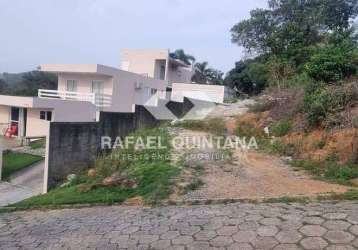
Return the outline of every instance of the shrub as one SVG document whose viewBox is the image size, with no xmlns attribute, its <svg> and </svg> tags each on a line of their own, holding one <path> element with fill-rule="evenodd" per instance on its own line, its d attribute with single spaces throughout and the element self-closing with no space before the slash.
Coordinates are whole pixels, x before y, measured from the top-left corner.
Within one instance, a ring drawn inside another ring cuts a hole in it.
<svg viewBox="0 0 358 250">
<path fill-rule="evenodd" d="M 328 88 L 319 84 L 309 84 L 306 88 L 305 92 L 303 109 L 307 116 L 307 120 L 310 126 L 318 125 L 322 125 L 325 127 L 330 127 L 338 125 L 341 121 L 339 114 L 342 111 L 350 104 L 358 100 L 358 88 L 354 84 L 352 85 L 333 87 Z"/>
<path fill-rule="evenodd" d="M 273 56 L 274 57 L 271 57 L 267 63 L 268 71 L 269 69 L 269 74 L 270 86 L 275 87 L 277 87 L 280 91 L 280 89 L 288 87 L 288 80 L 295 75 L 295 67 L 291 62 L 286 59 L 281 58 Z"/>
<path fill-rule="evenodd" d="M 351 48 L 347 48 L 344 46 L 329 45 L 317 49 L 316 53 L 311 57 L 309 61 L 305 66 L 305 70 L 309 76 L 316 80 L 320 81 L 329 82 L 336 82 L 352 75 L 356 74 L 357 70 L 356 59 L 356 53 Z"/>
<path fill-rule="evenodd" d="M 237 126 L 235 130 L 235 134 L 238 136 L 242 137 L 246 137 L 250 138 L 253 137 L 258 138 L 262 138 L 264 135 L 264 131 L 255 127 L 251 124 L 247 122 L 238 122 Z"/>
<path fill-rule="evenodd" d="M 347 181 L 358 177 L 358 166 L 350 163 L 342 166 L 340 166 L 333 162 L 330 161 L 326 163 L 326 170 L 324 174 L 324 176 L 328 179 L 330 179 L 342 181 Z"/>
<path fill-rule="evenodd" d="M 287 156 L 293 156 L 296 154 L 297 150 L 297 148 L 295 144 L 285 144 L 279 141 L 276 141 L 272 143 L 266 145 L 266 151 L 270 152 L 269 153 L 282 155 Z"/>
<path fill-rule="evenodd" d="M 274 136 L 276 136 L 280 137 L 284 136 L 288 133 L 289 133 L 292 128 L 292 125 L 290 121 L 289 121 L 286 120 L 275 123 L 271 128 L 271 131 Z"/>
</svg>

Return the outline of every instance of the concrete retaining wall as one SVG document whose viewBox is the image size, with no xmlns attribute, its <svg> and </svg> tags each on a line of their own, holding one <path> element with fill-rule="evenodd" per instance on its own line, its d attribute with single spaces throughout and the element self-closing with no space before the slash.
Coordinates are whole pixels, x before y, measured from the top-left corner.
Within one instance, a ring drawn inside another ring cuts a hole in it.
<svg viewBox="0 0 358 250">
<path fill-rule="evenodd" d="M 139 128 L 152 127 L 156 126 L 160 123 L 142 106 L 136 106 L 136 113 L 101 113 L 100 118 L 100 122 L 86 123 L 66 123 L 54 122 L 50 123 L 49 139 L 47 163 L 48 174 L 47 177 L 47 191 L 62 182 L 70 174 L 77 174 L 94 166 L 95 159 L 101 151 L 100 145 L 102 136 L 110 136 L 114 141 L 117 136 L 124 137 Z"/>
<path fill-rule="evenodd" d="M 99 123 L 63 123 L 53 122 L 50 126 L 50 137 L 48 155 L 48 189 L 52 188 L 65 179 L 68 174 L 77 173 L 86 169 L 87 169 L 93 165 L 99 150 L 100 142 Z"/>
</svg>

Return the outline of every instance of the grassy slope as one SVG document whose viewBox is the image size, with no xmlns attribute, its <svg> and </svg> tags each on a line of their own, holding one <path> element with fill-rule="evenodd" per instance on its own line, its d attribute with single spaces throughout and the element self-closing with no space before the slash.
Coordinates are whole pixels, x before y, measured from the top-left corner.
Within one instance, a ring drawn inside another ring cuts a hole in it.
<svg viewBox="0 0 358 250">
<path fill-rule="evenodd" d="M 33 164 L 37 162 L 42 160 L 43 158 L 39 156 L 36 156 L 28 154 L 20 153 L 8 152 L 4 154 L 3 163 L 3 171 L 2 169 L 3 178 L 7 178 L 12 174 Z"/>
<path fill-rule="evenodd" d="M 67 187 L 53 189 L 47 194 L 31 198 L 18 203 L 12 206 L 19 208 L 53 207 L 65 204 L 87 204 L 94 203 L 109 204 L 121 202 L 129 198 L 140 196 L 149 204 L 155 204 L 168 197 L 171 192 L 171 179 L 180 173 L 180 169 L 178 167 L 171 165 L 169 157 L 157 157 L 149 159 L 140 156 L 156 154 L 161 156 L 170 155 L 169 135 L 165 129 L 157 128 L 158 129 L 143 130 L 136 132 L 134 136 L 160 136 L 164 139 L 162 145 L 166 145 L 169 149 L 145 149 L 138 152 L 132 148 L 125 150 L 115 150 L 113 155 L 118 157 L 114 159 L 109 156 L 99 158 L 96 164 L 96 170 L 99 176 L 94 180 L 84 175 L 80 177 L 71 185 Z M 138 187 L 131 189 L 124 189 L 120 187 L 100 187 L 92 189 L 88 191 L 82 191 L 80 186 L 100 183 L 103 178 L 110 175 L 115 172 L 125 173 L 129 178 L 137 181 Z M 117 160 L 128 154 L 138 156 L 138 159 Z"/>
</svg>

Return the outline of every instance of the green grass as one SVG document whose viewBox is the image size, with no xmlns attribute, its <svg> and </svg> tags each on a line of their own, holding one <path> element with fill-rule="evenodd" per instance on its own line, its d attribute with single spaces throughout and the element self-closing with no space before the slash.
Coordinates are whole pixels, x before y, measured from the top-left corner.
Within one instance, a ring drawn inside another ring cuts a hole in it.
<svg viewBox="0 0 358 250">
<path fill-rule="evenodd" d="M 111 155 L 102 156 L 97 160 L 95 169 L 97 173 L 97 177 L 92 179 L 84 175 L 80 176 L 69 186 L 60 188 L 56 188 L 44 195 L 33 197 L 13 205 L 16 209 L 22 209 L 48 207 L 53 207 L 70 204 L 107 204 L 120 203 L 129 198 L 140 196 L 144 199 L 147 204 L 159 204 L 162 200 L 167 198 L 172 192 L 172 179 L 180 173 L 180 168 L 171 164 L 169 156 L 171 151 L 170 137 L 166 129 L 161 128 L 140 130 L 132 135 L 136 138 L 150 136 L 159 136 L 162 140 L 162 146 L 166 146 L 166 149 L 145 149 L 137 150 L 132 147 L 128 149 L 117 149 L 113 151 Z M 129 180 L 134 180 L 138 184 L 135 188 L 129 189 L 125 189 L 121 187 L 104 187 L 100 185 L 101 181 L 114 173 L 118 173 L 125 174 Z M 83 189 L 83 187 L 92 187 L 88 189 Z M 125 157 L 131 155 L 131 158 Z M 146 155 L 150 158 L 145 157 Z"/>
<path fill-rule="evenodd" d="M 358 165 L 350 163 L 344 164 L 345 165 L 340 165 L 333 161 L 328 160 L 321 162 L 309 160 L 295 160 L 291 162 L 292 166 L 296 168 L 303 169 L 307 171 L 311 174 L 324 180 L 341 184 L 345 185 L 349 185 L 351 180 L 358 177 Z"/>
<path fill-rule="evenodd" d="M 111 204 L 124 201 L 131 194 L 131 190 L 122 190 L 116 187 L 110 188 L 100 188 L 87 192 L 83 192 L 76 186 L 69 187 L 63 188 L 58 188 L 53 190 L 46 194 L 33 197 L 10 206 L 23 209 L 28 208 L 55 207 L 66 204 L 87 204 L 96 203 Z"/>
<path fill-rule="evenodd" d="M 2 174 L 4 179 L 6 179 L 11 175 L 18 171 L 27 167 L 33 164 L 42 160 L 43 158 L 39 156 L 32 155 L 23 153 L 17 153 L 9 151 L 5 152 L 4 151 L 3 160 L 3 165 Z"/>
<path fill-rule="evenodd" d="M 211 133 L 215 135 L 225 135 L 227 132 L 225 122 L 222 118 L 208 118 L 210 119 L 200 120 L 186 120 L 181 122 L 176 125 L 177 126 L 187 129 L 198 131 L 207 132 Z"/>
<path fill-rule="evenodd" d="M 31 141 L 29 145 L 31 149 L 34 149 L 45 148 L 46 140 L 44 139 L 39 139 L 41 140 L 37 140 L 32 142 Z"/>
<path fill-rule="evenodd" d="M 284 196 L 286 197 L 273 198 L 269 198 L 264 200 L 263 202 L 266 203 L 307 203 L 309 202 L 309 198 L 307 197 L 292 197 Z"/>
<path fill-rule="evenodd" d="M 344 193 L 339 193 L 341 194 L 335 193 L 329 195 L 321 196 L 320 195 L 317 199 L 320 201 L 328 201 L 332 200 L 337 201 L 341 200 L 346 201 L 357 201 L 358 199 L 358 190 L 350 190 Z"/>
</svg>

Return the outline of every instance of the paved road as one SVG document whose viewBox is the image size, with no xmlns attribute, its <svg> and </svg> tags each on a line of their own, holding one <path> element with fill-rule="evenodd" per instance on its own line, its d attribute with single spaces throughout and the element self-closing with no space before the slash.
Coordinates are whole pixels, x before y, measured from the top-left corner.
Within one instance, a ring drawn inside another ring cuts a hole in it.
<svg viewBox="0 0 358 250">
<path fill-rule="evenodd" d="M 0 181 L 0 207 L 15 203 L 28 198 L 36 195 L 41 194 L 43 186 L 44 161 L 35 164 L 31 166 L 16 173 L 10 177 L 10 182 L 6 182 Z"/>
<path fill-rule="evenodd" d="M 168 207 L 149 209 L 121 207 L 106 207 L 45 211 L 34 211 L 0 214 L 0 249 L 10 249 L 14 248 L 29 249 L 82 249 L 86 248 L 95 249 L 220 249 L 280 249 L 284 250 L 297 249 L 358 249 L 358 203 L 346 203 L 332 204 L 327 203 L 303 205 L 269 204 L 256 205 L 252 204 L 239 204 L 184 207 Z"/>
</svg>

